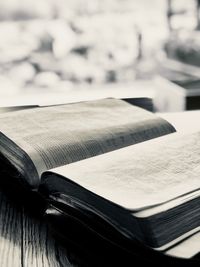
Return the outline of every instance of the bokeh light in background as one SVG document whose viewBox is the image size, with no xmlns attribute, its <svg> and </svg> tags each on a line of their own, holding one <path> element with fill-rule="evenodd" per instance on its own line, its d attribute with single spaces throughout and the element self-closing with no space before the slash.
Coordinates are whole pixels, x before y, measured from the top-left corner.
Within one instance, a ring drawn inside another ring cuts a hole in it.
<svg viewBox="0 0 200 267">
<path fill-rule="evenodd" d="M 93 0 L 43 0 L 39 1 L 27 0 L 0 0 L 0 81 L 1 89 L 11 94 L 17 90 L 24 90 L 45 88 L 49 89 L 64 90 L 83 84 L 87 85 L 111 83 L 129 82 L 141 77 L 146 78 L 153 68 L 153 61 L 162 49 L 164 40 L 168 37 L 169 32 L 166 15 L 167 5 L 166 0 Z M 187 16 L 177 16 L 172 21 L 174 27 L 195 27 L 194 15 L 196 1 L 177 0 L 174 6 L 175 9 L 187 8 Z M 146 64 L 139 64 L 141 58 Z"/>
</svg>

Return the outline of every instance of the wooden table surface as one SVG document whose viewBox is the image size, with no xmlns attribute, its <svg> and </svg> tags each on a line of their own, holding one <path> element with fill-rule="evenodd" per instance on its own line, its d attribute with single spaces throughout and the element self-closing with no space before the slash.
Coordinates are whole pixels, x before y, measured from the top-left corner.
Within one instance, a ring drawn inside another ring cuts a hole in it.
<svg viewBox="0 0 200 267">
<path fill-rule="evenodd" d="M 122 264 L 121 263 L 112 262 L 115 257 L 115 251 L 112 255 L 111 261 L 109 261 L 109 265 L 101 264 L 102 261 L 105 262 L 106 258 L 101 255 L 101 250 L 96 257 L 90 253 L 85 255 L 81 253 L 69 245 L 64 245 L 52 235 L 52 231 L 51 231 L 43 218 L 39 218 L 34 212 L 28 210 L 28 205 L 24 206 L 21 202 L 16 199 L 16 196 L 12 197 L 0 186 L 0 266 L 5 267 L 68 267 L 68 266 L 72 267 L 115 266 L 123 266 L 124 256 L 122 256 Z M 182 246 L 178 249 L 173 249 L 167 254 L 171 255 L 183 257 L 193 253 L 193 250 L 188 252 L 188 245 Z M 197 235 L 193 240 L 189 240 L 191 246 L 196 245 L 196 253 L 198 253 L 200 235 Z M 129 261 L 124 266 L 134 266 L 134 256 L 131 260 L 127 259 Z M 71 227 L 67 229 L 70 233 L 72 229 Z"/>
<path fill-rule="evenodd" d="M 25 208 L 21 205 L 15 204 L 1 189 L 0 194 L 0 266 L 9 267 L 15 266 L 16 267 L 35 266 L 39 267 L 58 266 L 76 266 L 70 263 L 67 254 L 67 249 L 61 246 L 51 235 L 45 222 L 41 219 L 39 219 L 27 213 Z"/>
</svg>

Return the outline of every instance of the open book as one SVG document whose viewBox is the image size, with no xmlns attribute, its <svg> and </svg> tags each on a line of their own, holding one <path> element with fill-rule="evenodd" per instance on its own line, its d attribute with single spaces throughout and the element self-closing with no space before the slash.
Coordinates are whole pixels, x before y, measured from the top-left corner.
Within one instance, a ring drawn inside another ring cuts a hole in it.
<svg viewBox="0 0 200 267">
<path fill-rule="evenodd" d="M 12 169 L 12 176 L 24 186 L 37 191 L 44 197 L 47 203 L 47 216 L 58 214 L 64 219 L 70 214 L 96 232 L 110 240 L 120 240 L 124 238 L 130 241 L 138 241 L 150 247 L 158 249 L 164 249 L 174 244 L 199 229 L 198 212 L 199 190 L 199 157 L 200 145 L 198 141 L 200 137 L 199 133 L 182 136 L 176 133 L 174 127 L 163 119 L 150 112 L 117 99 L 105 99 L 57 106 L 36 108 L 0 114 L 0 159 L 7 172 Z"/>
</svg>

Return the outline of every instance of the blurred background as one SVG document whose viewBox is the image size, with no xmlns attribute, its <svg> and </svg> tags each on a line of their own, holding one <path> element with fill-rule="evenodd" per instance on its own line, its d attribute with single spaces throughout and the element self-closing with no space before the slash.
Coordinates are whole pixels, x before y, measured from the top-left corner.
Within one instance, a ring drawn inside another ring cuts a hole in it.
<svg viewBox="0 0 200 267">
<path fill-rule="evenodd" d="M 42 0 L 38 1 L 28 0 L 0 0 L 0 105 L 34 104 L 49 103 L 43 99 L 53 93 L 50 102 L 57 103 L 61 101 L 54 99 L 60 94 L 63 102 L 68 101 L 67 96 L 74 100 L 80 94 L 80 100 L 85 91 L 91 95 L 95 92 L 106 91 L 102 96 L 115 96 L 114 90 L 124 97 L 144 96 L 155 99 L 154 104 L 154 109 L 160 111 L 171 111 L 200 108 L 200 69 L 200 24 L 199 13 L 200 1 L 196 0 L 95 0 Z M 33 95 L 38 97 L 33 102 Z M 175 102 L 176 97 L 180 97 Z"/>
</svg>

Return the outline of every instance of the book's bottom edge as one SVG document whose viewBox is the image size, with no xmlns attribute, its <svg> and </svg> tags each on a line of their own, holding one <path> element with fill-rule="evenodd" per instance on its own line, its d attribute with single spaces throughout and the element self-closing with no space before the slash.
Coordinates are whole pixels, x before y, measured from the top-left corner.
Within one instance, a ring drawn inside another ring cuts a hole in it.
<svg viewBox="0 0 200 267">
<path fill-rule="evenodd" d="M 172 247 L 173 246 L 178 245 L 178 243 L 179 243 L 187 238 L 192 235 L 199 231 L 200 231 L 200 226 L 199 226 L 195 228 L 180 236 L 172 241 L 171 241 L 168 243 L 162 246 L 157 248 L 152 248 L 155 250 L 159 251 L 163 251 L 168 249 Z"/>
</svg>

